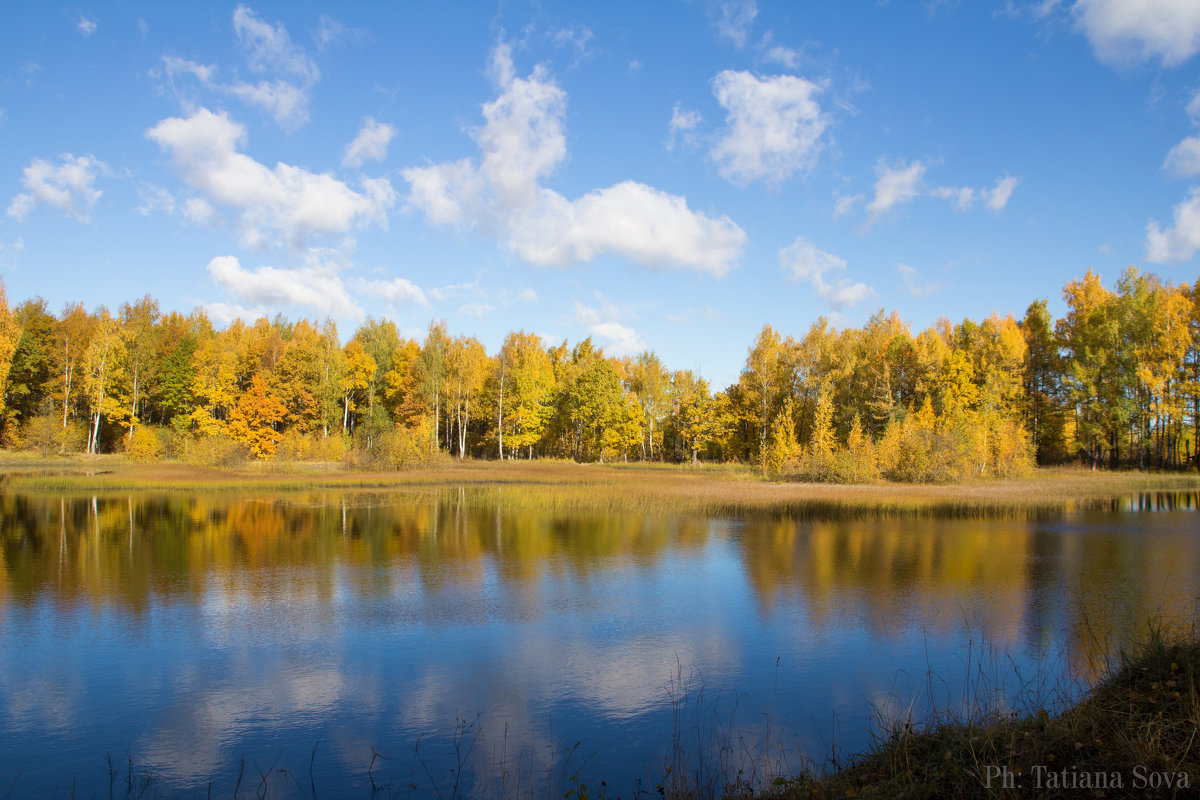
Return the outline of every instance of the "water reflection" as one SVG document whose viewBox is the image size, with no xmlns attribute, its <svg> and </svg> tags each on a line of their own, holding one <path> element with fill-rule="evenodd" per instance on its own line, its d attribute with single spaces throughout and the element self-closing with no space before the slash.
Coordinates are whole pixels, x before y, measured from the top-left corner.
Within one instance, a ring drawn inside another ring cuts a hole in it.
<svg viewBox="0 0 1200 800">
<path fill-rule="evenodd" d="M 872 708 L 886 707 L 932 670 L 947 678 L 947 691 L 983 634 L 992 653 L 1031 669 L 1067 651 L 1075 677 L 1090 677 L 1155 614 L 1169 623 L 1192 616 L 1200 591 L 1200 543 L 1195 530 L 1196 495 L 1151 494 L 1049 519 L 796 521 L 550 514 L 474 506 L 460 494 L 238 494 L 0 498 L 0 782 L 22 773 L 17 796 L 38 796 L 70 774 L 101 785 L 107 776 L 94 768 L 105 752 L 127 753 L 173 786 L 194 787 L 235 773 L 238 756 L 270 760 L 277 753 L 303 775 L 314 743 L 323 742 L 316 778 L 327 785 L 364 786 L 373 748 L 393 756 L 391 779 L 403 785 L 417 762 L 441 771 L 452 766 L 455 722 L 483 713 L 469 769 L 481 786 L 500 777 L 499 752 L 554 761 L 564 742 L 587 741 L 589 769 L 611 780 L 645 777 L 668 749 L 678 680 L 686 673 L 711 690 L 726 689 L 755 720 L 766 714 L 804 751 L 822 756 L 833 743 L 850 752 L 865 744 Z M 829 730 L 831 711 L 842 721 L 840 731 Z"/>
</svg>

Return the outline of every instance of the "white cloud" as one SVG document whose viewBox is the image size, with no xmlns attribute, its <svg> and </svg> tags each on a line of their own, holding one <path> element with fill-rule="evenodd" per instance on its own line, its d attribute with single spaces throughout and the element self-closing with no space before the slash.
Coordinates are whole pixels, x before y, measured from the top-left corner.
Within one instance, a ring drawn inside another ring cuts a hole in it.
<svg viewBox="0 0 1200 800">
<path fill-rule="evenodd" d="M 1186 111 L 1193 123 L 1200 124 L 1200 90 L 1196 90 L 1186 107 Z"/>
<path fill-rule="evenodd" d="M 878 218 L 896 206 L 912 201 L 920 194 L 920 189 L 926 168 L 922 162 L 918 161 L 907 165 L 900 161 L 894 168 L 880 162 L 876 167 L 877 180 L 874 186 L 875 193 L 874 197 L 867 206 L 868 213 L 872 219 Z"/>
<path fill-rule="evenodd" d="M 484 180 L 469 158 L 453 162 L 449 162 L 422 167 L 413 167 L 402 170 L 401 174 L 410 185 L 408 206 L 422 210 L 433 223 L 440 225 L 456 225 L 464 223 L 477 207 L 484 192 Z"/>
<path fill-rule="evenodd" d="M 485 314 L 496 309 L 493 305 L 482 303 L 473 303 L 460 306 L 458 310 L 461 314 L 474 317 L 481 320 Z"/>
<path fill-rule="evenodd" d="M 989 209 L 996 211 L 1002 210 L 1006 205 L 1016 187 L 1019 183 L 1019 179 L 1011 176 L 1007 176 L 998 180 L 994 188 L 990 190 L 982 190 L 982 194 Z"/>
<path fill-rule="evenodd" d="M 77 28 L 84 37 L 89 37 L 97 30 L 97 22 L 82 16 L 81 15 L 76 24 Z"/>
<path fill-rule="evenodd" d="M 228 117 L 202 108 L 189 117 L 164 119 L 146 133 L 170 154 L 175 166 L 186 182 L 203 193 L 209 201 L 236 209 L 242 241 L 251 246 L 271 245 L 278 236 L 297 248 L 311 235 L 344 233 L 374 221 L 386 225 L 386 211 L 394 204 L 395 194 L 387 179 L 364 179 L 358 192 L 328 174 L 318 174 L 281 162 L 270 168 L 236 150 L 246 137 L 245 128 Z"/>
<path fill-rule="evenodd" d="M 844 278 L 832 284 L 827 283 L 825 277 L 828 272 L 845 272 L 847 264 L 845 260 L 831 253 L 819 249 L 802 237 L 797 237 L 793 244 L 779 251 L 780 266 L 792 280 L 804 280 L 810 283 L 818 296 L 836 310 L 842 310 L 876 294 L 875 290 L 863 283 Z"/>
<path fill-rule="evenodd" d="M 713 21 L 719 38 L 727 39 L 739 49 L 745 46 L 758 11 L 756 0 L 726 0 L 717 7 L 717 18 Z"/>
<path fill-rule="evenodd" d="M 612 187 L 593 191 L 571 203 L 550 190 L 542 190 L 540 202 L 526 213 L 517 216 L 512 227 L 509 246 L 530 263 L 543 266 L 564 266 L 577 262 L 585 262 L 605 253 L 614 253 L 646 266 L 688 267 L 720 277 L 733 268 L 745 241 L 745 233 L 726 217 L 715 219 L 689 209 L 684 198 L 659 191 L 640 183 L 625 181 Z"/>
<path fill-rule="evenodd" d="M 1146 259 L 1154 263 L 1177 263 L 1190 260 L 1200 248 L 1200 187 L 1193 187 L 1185 200 L 1176 206 L 1173 211 L 1173 226 L 1163 231 L 1156 220 L 1151 220 L 1147 225 Z"/>
<path fill-rule="evenodd" d="M 591 334 L 603 340 L 606 352 L 610 355 L 632 355 L 646 350 L 646 345 L 639 335 L 631 328 L 616 322 L 603 322 L 592 326 L 589 330 Z"/>
<path fill-rule="evenodd" d="M 1174 177 L 1186 178 L 1200 174 L 1200 137 L 1192 136 L 1184 139 L 1171 149 L 1165 160 L 1162 168 Z"/>
<path fill-rule="evenodd" d="M 522 302 L 531 303 L 537 302 L 538 298 L 536 291 L 531 288 L 524 288 L 518 295 L 518 299 L 522 301 Z"/>
<path fill-rule="evenodd" d="M 592 31 L 587 25 L 569 28 L 557 29 L 550 33 L 550 39 L 556 47 L 567 48 L 575 51 L 575 62 L 576 66 L 584 59 L 591 55 L 590 43 L 595 38 Z"/>
<path fill-rule="evenodd" d="M 638 353 L 647 348 L 635 330 L 617 321 L 621 315 L 619 309 L 597 292 L 596 297 L 603 303 L 602 308 L 598 309 L 575 302 L 575 322 L 587 327 L 589 334 L 602 340 L 609 355 L 622 355 Z"/>
<path fill-rule="evenodd" d="M 182 213 L 186 219 L 197 226 L 204 227 L 214 224 L 219 219 L 219 215 L 210 203 L 202 198 L 193 197 L 185 201 L 182 207 Z"/>
<path fill-rule="evenodd" d="M 270 70 L 293 74 L 310 84 L 316 82 L 320 76 L 318 68 L 302 49 L 293 44 L 288 33 L 282 24 L 272 25 L 263 21 L 248 7 L 240 4 L 233 13 L 233 27 L 239 43 L 246 55 L 248 64 L 253 71 L 262 72 Z"/>
<path fill-rule="evenodd" d="M 679 137 L 687 144 L 692 146 L 695 142 L 693 132 L 703 120 L 699 112 L 682 109 L 678 102 L 673 107 L 669 128 L 668 138 L 666 146 L 667 150 L 672 150 Z"/>
<path fill-rule="evenodd" d="M 175 198 L 169 191 L 162 187 L 151 183 L 145 183 L 138 186 L 137 191 L 142 203 L 137 209 L 138 214 L 145 216 L 155 212 L 161 212 L 169 215 L 174 213 L 176 206 Z"/>
<path fill-rule="evenodd" d="M 926 165 L 919 161 L 908 164 L 899 161 L 894 167 L 881 161 L 876 167 L 877 179 L 874 186 L 875 194 L 866 207 L 868 215 L 866 222 L 868 228 L 876 221 L 895 207 L 908 203 L 919 197 L 926 196 L 934 197 L 952 202 L 956 211 L 964 211 L 972 207 L 978 199 L 982 200 L 990 210 L 998 212 L 1004 208 L 1019 182 L 1018 178 L 1008 176 L 998 179 L 992 189 L 979 189 L 971 187 L 943 186 L 928 186 L 925 182 Z M 841 208 L 840 202 L 835 211 L 835 218 Z"/>
<path fill-rule="evenodd" d="M 163 56 L 162 61 L 168 78 L 172 79 L 179 74 L 188 74 L 208 85 L 213 79 L 216 67 L 212 65 L 204 65 L 185 59 L 173 56 Z"/>
<path fill-rule="evenodd" d="M 864 199 L 863 195 L 859 194 L 850 196 L 841 196 L 836 199 L 833 214 L 834 220 L 852 211 L 855 206 Z"/>
<path fill-rule="evenodd" d="M 897 264 L 897 271 L 901 274 L 904 284 L 912 296 L 917 297 L 922 297 L 934 293 L 943 287 L 938 284 L 930 284 L 918 285 L 916 281 L 917 270 L 914 268 L 905 264 Z"/>
<path fill-rule="evenodd" d="M 745 233 L 727 217 L 713 218 L 688 208 L 685 199 L 630 180 L 592 191 L 573 201 L 539 184 L 567 157 L 563 121 L 567 97 L 540 65 L 528 78 L 517 78 L 508 44 L 500 43 L 494 49 L 490 72 L 500 91 L 497 98 L 483 106 L 485 124 L 471 132 L 482 153 L 478 166 L 469 159 L 406 169 L 402 173 L 411 186 L 408 206 L 422 210 L 433 223 L 469 224 L 499 235 L 507 247 L 531 264 L 564 266 L 611 253 L 648 266 L 689 268 L 722 276 L 734 267 L 744 245 Z"/>
<path fill-rule="evenodd" d="M 777 183 L 812 165 L 820 148 L 820 139 L 827 126 L 827 119 L 813 97 L 821 91 L 814 83 L 787 74 L 760 79 L 748 72 L 724 70 L 713 79 L 714 95 L 727 112 L 728 128 L 710 152 L 722 176 L 736 184 L 743 185 L 759 179 Z"/>
<path fill-rule="evenodd" d="M 435 287 L 428 292 L 435 300 L 442 301 L 463 294 L 468 294 L 476 296 L 483 296 L 485 293 L 481 287 L 478 279 L 470 282 L 462 282 L 441 287 Z"/>
<path fill-rule="evenodd" d="M 270 113 L 281 127 L 293 131 L 309 120 L 308 106 L 309 96 L 306 90 L 282 80 L 256 82 L 255 84 L 240 83 L 220 88 L 249 104 L 257 106 Z"/>
<path fill-rule="evenodd" d="M 28 190 L 14 197 L 7 210 L 8 215 L 19 221 L 23 220 L 38 203 L 44 203 L 52 206 L 84 223 L 88 222 L 90 212 L 103 192 L 93 187 L 98 174 L 108 174 L 107 165 L 90 155 L 76 156 L 68 153 L 60 156 L 60 164 L 56 166 L 47 161 L 35 158 L 23 171 L 22 185 Z"/>
<path fill-rule="evenodd" d="M 253 324 L 257 319 L 269 316 L 268 310 L 265 306 L 259 305 L 248 307 L 237 304 L 228 304 L 220 302 L 203 304 L 203 309 L 209 317 L 220 325 L 226 326 L 235 320 L 240 319 L 249 324 Z"/>
<path fill-rule="evenodd" d="M 964 211 L 969 209 L 974 204 L 976 195 L 976 190 L 969 187 L 936 187 L 930 190 L 930 194 L 935 197 L 952 201 L 956 211 Z"/>
<path fill-rule="evenodd" d="M 422 289 L 406 278 L 395 278 L 389 281 L 375 280 L 359 280 L 356 285 L 359 291 L 383 298 L 390 306 L 397 307 L 410 303 L 415 303 L 422 306 L 429 306 L 428 300 Z"/>
<path fill-rule="evenodd" d="M 1178 66 L 1200 50 L 1200 4 L 1192 0 L 1079 0 L 1073 7 L 1076 24 L 1088 39 L 1099 59 L 1110 64 L 1120 65 L 1158 59 L 1164 66 Z"/>
<path fill-rule="evenodd" d="M 216 65 L 206 65 L 173 56 L 163 56 L 164 73 L 175 91 L 175 77 L 182 75 L 192 76 L 208 89 L 236 97 L 246 103 L 261 108 L 271 114 L 279 125 L 287 130 L 294 130 L 308 121 L 309 91 L 283 80 L 223 84 L 216 80 L 217 69 Z"/>
<path fill-rule="evenodd" d="M 393 139 L 397 132 L 395 128 L 389 124 L 376 122 L 372 117 L 368 116 L 355 139 L 347 146 L 342 161 L 342 165 L 350 167 L 358 167 L 368 160 L 382 161 L 385 157 L 389 143 Z"/>
<path fill-rule="evenodd" d="M 175 78 L 180 75 L 188 75 L 196 79 L 207 89 L 235 97 L 248 104 L 266 110 L 284 130 L 295 130 L 309 120 L 310 89 L 320 77 L 319 70 L 302 49 L 293 44 L 285 28 L 280 24 L 273 26 L 261 20 L 246 6 L 238 6 L 233 15 L 234 31 L 251 70 L 258 73 L 274 72 L 277 76 L 254 82 L 249 81 L 221 82 L 217 80 L 217 66 L 205 65 L 174 56 L 163 56 L 164 71 L 173 91 Z M 195 106 L 182 97 L 186 110 Z"/>
<path fill-rule="evenodd" d="M 776 43 L 773 32 L 769 31 L 764 34 L 757 47 L 763 61 L 770 63 L 775 63 L 789 70 L 794 70 L 798 69 L 803 59 L 803 55 L 801 51 Z"/>
<path fill-rule="evenodd" d="M 334 18 L 327 15 L 322 15 L 319 20 L 317 29 L 313 35 L 319 51 L 329 46 L 349 42 L 361 41 L 369 38 L 369 34 L 365 29 L 352 28 Z"/>
<path fill-rule="evenodd" d="M 299 268 L 287 269 L 265 266 L 252 270 L 244 269 L 235 256 L 221 256 L 211 260 L 207 268 L 215 282 L 241 299 L 263 306 L 299 305 L 309 307 L 331 315 L 360 317 L 364 313 L 349 297 L 335 266 L 316 264 Z"/>
</svg>

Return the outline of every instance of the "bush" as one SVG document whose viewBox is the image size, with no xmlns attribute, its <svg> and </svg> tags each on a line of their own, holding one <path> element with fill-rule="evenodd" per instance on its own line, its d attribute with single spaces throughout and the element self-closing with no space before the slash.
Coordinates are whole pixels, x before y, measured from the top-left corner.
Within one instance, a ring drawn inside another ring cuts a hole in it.
<svg viewBox="0 0 1200 800">
<path fill-rule="evenodd" d="M 69 420 L 65 428 L 59 415 L 43 414 L 30 419 L 14 442 L 24 449 L 34 451 L 46 456 L 56 453 L 67 453 L 82 452 L 85 447 L 87 435 L 86 426 L 77 420 Z"/>
<path fill-rule="evenodd" d="M 165 449 L 164 435 L 166 431 L 152 426 L 142 425 L 135 427 L 132 436 L 124 437 L 126 452 L 131 462 L 144 463 L 160 460 Z"/>
<path fill-rule="evenodd" d="M 251 452 L 249 446 L 224 434 L 214 434 L 205 436 L 199 436 L 186 443 L 184 458 L 188 463 L 198 466 L 219 466 L 226 467 L 243 465 L 251 458 Z"/>
<path fill-rule="evenodd" d="M 431 451 L 432 427 L 426 419 L 413 425 L 409 426 L 399 425 L 375 434 L 368 445 L 366 435 L 360 435 L 355 447 L 347 453 L 344 460 L 350 466 L 363 469 L 400 470 L 426 468 L 434 457 Z"/>
<path fill-rule="evenodd" d="M 290 429 L 281 436 L 274 457 L 276 461 L 341 461 L 347 449 L 345 439 L 339 434 L 325 436 L 319 431 L 304 433 Z"/>
</svg>

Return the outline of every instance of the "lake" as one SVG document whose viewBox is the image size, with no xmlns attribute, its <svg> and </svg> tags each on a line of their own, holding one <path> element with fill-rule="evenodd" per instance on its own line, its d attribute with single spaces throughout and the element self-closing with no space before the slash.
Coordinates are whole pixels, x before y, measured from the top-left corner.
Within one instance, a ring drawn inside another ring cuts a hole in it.
<svg viewBox="0 0 1200 800">
<path fill-rule="evenodd" d="M 1195 618 L 1200 590 L 1200 496 L 1193 492 L 1141 495 L 1060 513 L 993 519 L 888 518 L 845 520 L 615 516 L 516 511 L 475 502 L 464 492 L 251 493 L 0 496 L 0 797 L 106 796 L 144 788 L 146 796 L 266 793 L 278 797 L 382 796 L 521 795 L 605 783 L 609 794 L 654 791 L 666 768 L 712 781 L 737 772 L 758 777 L 850 755 L 868 746 L 880 717 L 1066 701 L 1157 618 L 1169 627 Z"/>
</svg>

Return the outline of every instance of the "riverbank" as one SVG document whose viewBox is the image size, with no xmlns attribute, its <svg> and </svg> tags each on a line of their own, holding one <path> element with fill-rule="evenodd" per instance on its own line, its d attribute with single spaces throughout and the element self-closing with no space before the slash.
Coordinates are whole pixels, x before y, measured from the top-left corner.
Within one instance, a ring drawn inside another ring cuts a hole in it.
<svg viewBox="0 0 1200 800">
<path fill-rule="evenodd" d="M 1196 689 L 1200 668 L 1200 640 L 1194 632 L 1188 638 L 1171 640 L 1158 633 L 1133 654 L 1122 659 L 1116 669 L 1081 701 L 1056 714 L 1044 709 L 1027 716 L 986 715 L 965 720 L 946 715 L 921 726 L 902 720 L 870 751 L 833 773 L 778 780 L 769 791 L 747 797 L 810 798 L 817 800 L 852 797 L 861 798 L 1048 798 L 1114 797 L 1178 798 L 1195 797 L 1200 790 L 1200 695 Z"/>
<path fill-rule="evenodd" d="M 1149 492 L 1200 492 L 1200 475 L 1096 471 L 1074 468 L 1041 469 L 1026 479 L 982 480 L 950 485 L 923 485 L 919 483 L 879 483 L 865 486 L 768 482 L 743 465 L 579 464 L 568 462 L 459 462 L 447 457 L 427 469 L 381 473 L 343 469 L 341 464 L 313 462 L 258 462 L 235 468 L 208 468 L 179 463 L 135 464 L 120 456 L 37 458 L 1 453 L 0 458 L 0 488 L 15 492 L 59 492 L 64 493 L 150 491 L 337 491 L 461 493 L 464 499 L 549 510 L 624 512 L 682 512 L 733 515 L 762 512 L 783 515 L 873 516 L 877 515 L 966 516 L 1023 511 L 1033 512 L 1070 510 Z"/>
<path fill-rule="evenodd" d="M 70 493 L 144 491 L 294 491 L 335 490 L 435 494 L 453 490 L 465 500 L 543 510 L 731 515 L 759 513 L 851 517 L 879 515 L 963 516 L 1072 510 L 1145 493 L 1200 491 L 1200 477 L 1193 474 L 1094 471 L 1076 468 L 1044 468 L 1027 478 L 975 481 L 951 485 L 897 484 L 846 485 L 769 482 L 742 465 L 589 464 L 555 461 L 486 462 L 443 459 L 427 469 L 397 472 L 351 471 L 334 462 L 254 462 L 241 467 L 215 468 L 176 463 L 136 464 L 119 455 L 44 459 L 8 453 L 0 455 L 0 489 L 9 491 Z"/>
</svg>

